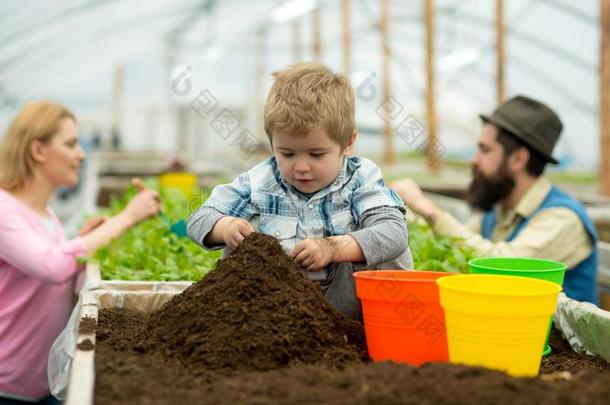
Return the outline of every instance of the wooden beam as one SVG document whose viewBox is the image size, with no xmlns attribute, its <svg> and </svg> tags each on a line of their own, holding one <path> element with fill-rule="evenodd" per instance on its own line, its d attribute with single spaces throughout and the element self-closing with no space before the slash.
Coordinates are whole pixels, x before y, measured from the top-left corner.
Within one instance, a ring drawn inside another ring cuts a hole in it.
<svg viewBox="0 0 610 405">
<path fill-rule="evenodd" d="M 600 24 L 601 28 L 600 65 L 599 98 L 600 151 L 599 173 L 600 181 L 600 194 L 604 196 L 610 196 L 610 0 L 600 0 Z"/>
<path fill-rule="evenodd" d="M 266 29 L 261 27 L 258 31 L 256 45 L 256 66 L 254 106 L 255 106 L 256 126 L 257 129 L 255 133 L 259 140 L 264 140 L 266 136 L 264 129 L 264 104 L 265 96 L 263 93 L 265 85 L 267 52 L 267 33 Z"/>
<path fill-rule="evenodd" d="M 119 64 L 114 66 L 113 77 L 112 100 L 111 144 L 112 142 L 113 147 L 120 148 L 121 140 L 121 133 L 120 129 L 122 121 L 124 103 L 123 99 L 124 91 L 125 69 L 123 64 Z M 154 141 L 149 144 L 154 146 Z"/>
<path fill-rule="evenodd" d="M 117 129 L 120 124 L 122 113 L 122 109 L 124 89 L 124 64 L 118 64 L 114 66 L 113 75 L 112 105 L 112 126 Z"/>
<path fill-rule="evenodd" d="M 343 47 L 343 74 L 347 76 L 351 73 L 351 0 L 341 0 L 342 10 L 342 15 L 343 35 L 342 39 Z"/>
<path fill-rule="evenodd" d="M 315 61 L 322 61 L 321 26 L 321 16 L 320 5 L 312 11 L 312 36 L 313 34 L 312 43 L 312 54 Z"/>
<path fill-rule="evenodd" d="M 384 128 L 384 148 L 383 161 L 385 165 L 391 165 L 395 163 L 395 155 L 393 145 L 393 134 L 392 117 L 389 100 L 391 88 L 390 65 L 390 52 L 388 26 L 389 16 L 389 0 L 380 0 L 381 11 L 380 20 L 380 25 L 382 49 L 383 88 L 383 101 L 384 119 L 385 123 Z"/>
<path fill-rule="evenodd" d="M 299 19 L 295 19 L 292 23 L 292 36 L 293 44 L 292 48 L 293 52 L 292 58 L 294 63 L 298 63 L 298 62 L 302 61 L 301 28 L 301 23 Z"/>
<path fill-rule="evenodd" d="M 496 0 L 496 81 L 497 103 L 499 105 L 505 100 L 505 56 L 504 35 L 505 31 L 504 20 L 504 0 Z"/>
<path fill-rule="evenodd" d="M 425 39 L 426 59 L 426 94 L 427 116 L 427 143 L 426 152 L 428 168 L 433 172 L 438 172 L 440 168 L 440 149 L 437 138 L 435 101 L 434 84 L 435 77 L 434 72 L 434 7 L 433 0 L 424 0 Z"/>
</svg>

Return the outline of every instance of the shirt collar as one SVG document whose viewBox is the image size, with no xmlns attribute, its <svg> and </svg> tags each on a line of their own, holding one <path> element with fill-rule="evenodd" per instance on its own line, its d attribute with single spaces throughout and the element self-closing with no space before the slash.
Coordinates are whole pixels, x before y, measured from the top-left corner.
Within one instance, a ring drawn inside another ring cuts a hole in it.
<svg viewBox="0 0 610 405">
<path fill-rule="evenodd" d="M 514 210 L 516 213 L 525 218 L 531 216 L 544 200 L 552 188 L 552 182 L 546 177 L 540 176 L 527 191 L 520 200 Z"/>
<path fill-rule="evenodd" d="M 552 182 L 547 178 L 541 175 L 526 192 L 519 201 L 514 209 L 505 210 L 500 203 L 497 205 L 496 210 L 499 220 L 504 223 L 511 223 L 517 214 L 518 215 L 523 218 L 529 217 L 539 207 L 550 191 L 552 187 Z"/>
</svg>

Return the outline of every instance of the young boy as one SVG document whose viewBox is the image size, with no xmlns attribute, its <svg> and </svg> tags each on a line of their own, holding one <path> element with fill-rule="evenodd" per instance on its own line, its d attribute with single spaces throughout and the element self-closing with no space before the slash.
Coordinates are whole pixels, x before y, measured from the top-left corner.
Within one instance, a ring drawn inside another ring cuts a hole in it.
<svg viewBox="0 0 610 405">
<path fill-rule="evenodd" d="M 274 74 L 275 80 L 265 105 L 264 124 L 274 155 L 236 178 L 232 183 L 215 187 L 209 199 L 188 220 L 189 237 L 206 249 L 235 248 L 251 233 L 256 231 L 275 236 L 285 250 L 306 272 L 310 279 L 318 281 L 327 298 L 339 311 L 352 318 L 359 318 L 361 309 L 356 297 L 352 272 L 356 269 L 412 269 L 412 259 L 408 244 L 405 210 L 401 199 L 384 185 L 380 169 L 367 158 L 347 157 L 356 138 L 354 92 L 348 79 L 317 63 L 301 63 Z"/>
</svg>

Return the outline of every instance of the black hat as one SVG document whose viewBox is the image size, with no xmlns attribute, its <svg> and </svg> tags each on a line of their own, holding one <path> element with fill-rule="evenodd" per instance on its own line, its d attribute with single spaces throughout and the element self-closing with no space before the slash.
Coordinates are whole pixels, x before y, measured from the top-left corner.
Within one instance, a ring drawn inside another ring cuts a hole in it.
<svg viewBox="0 0 610 405">
<path fill-rule="evenodd" d="M 555 164 L 559 163 L 556 159 L 552 157 L 552 152 L 563 128 L 562 123 L 556 113 L 544 104 L 540 102 L 524 96 L 517 96 L 506 101 L 502 104 L 490 115 L 480 115 L 480 118 L 486 123 L 490 123 L 506 130 L 546 158 L 548 162 Z"/>
</svg>

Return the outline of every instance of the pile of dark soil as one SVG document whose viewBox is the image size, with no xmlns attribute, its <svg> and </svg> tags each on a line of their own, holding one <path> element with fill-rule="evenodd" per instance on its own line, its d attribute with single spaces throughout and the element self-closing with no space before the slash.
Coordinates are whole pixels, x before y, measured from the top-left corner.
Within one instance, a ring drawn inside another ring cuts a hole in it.
<svg viewBox="0 0 610 405">
<path fill-rule="evenodd" d="M 232 255 L 220 261 L 214 271 L 163 306 L 161 310 L 150 316 L 121 309 L 101 310 L 99 315 L 96 350 L 96 402 L 101 403 L 150 403 L 198 400 L 199 388 L 228 375 L 239 375 L 246 372 L 286 368 L 298 365 L 321 365 L 329 369 L 336 369 L 351 364 L 357 364 L 367 357 L 363 326 L 338 314 L 324 298 L 317 285 L 307 279 L 291 258 L 285 255 L 276 238 L 255 233 L 248 237 Z"/>
<path fill-rule="evenodd" d="M 363 335 L 362 327 L 338 314 L 323 296 L 318 286 L 308 279 L 289 256 L 284 253 L 277 239 L 263 234 L 252 234 L 228 257 L 220 261 L 214 271 L 163 306 L 161 310 L 150 316 L 141 350 L 162 352 L 166 356 L 179 359 L 183 364 L 212 370 L 241 371 L 267 370 L 299 364 L 322 364 L 331 367 L 340 367 L 346 364 L 360 361 L 362 355 L 348 340 L 356 340 Z"/>
</svg>

